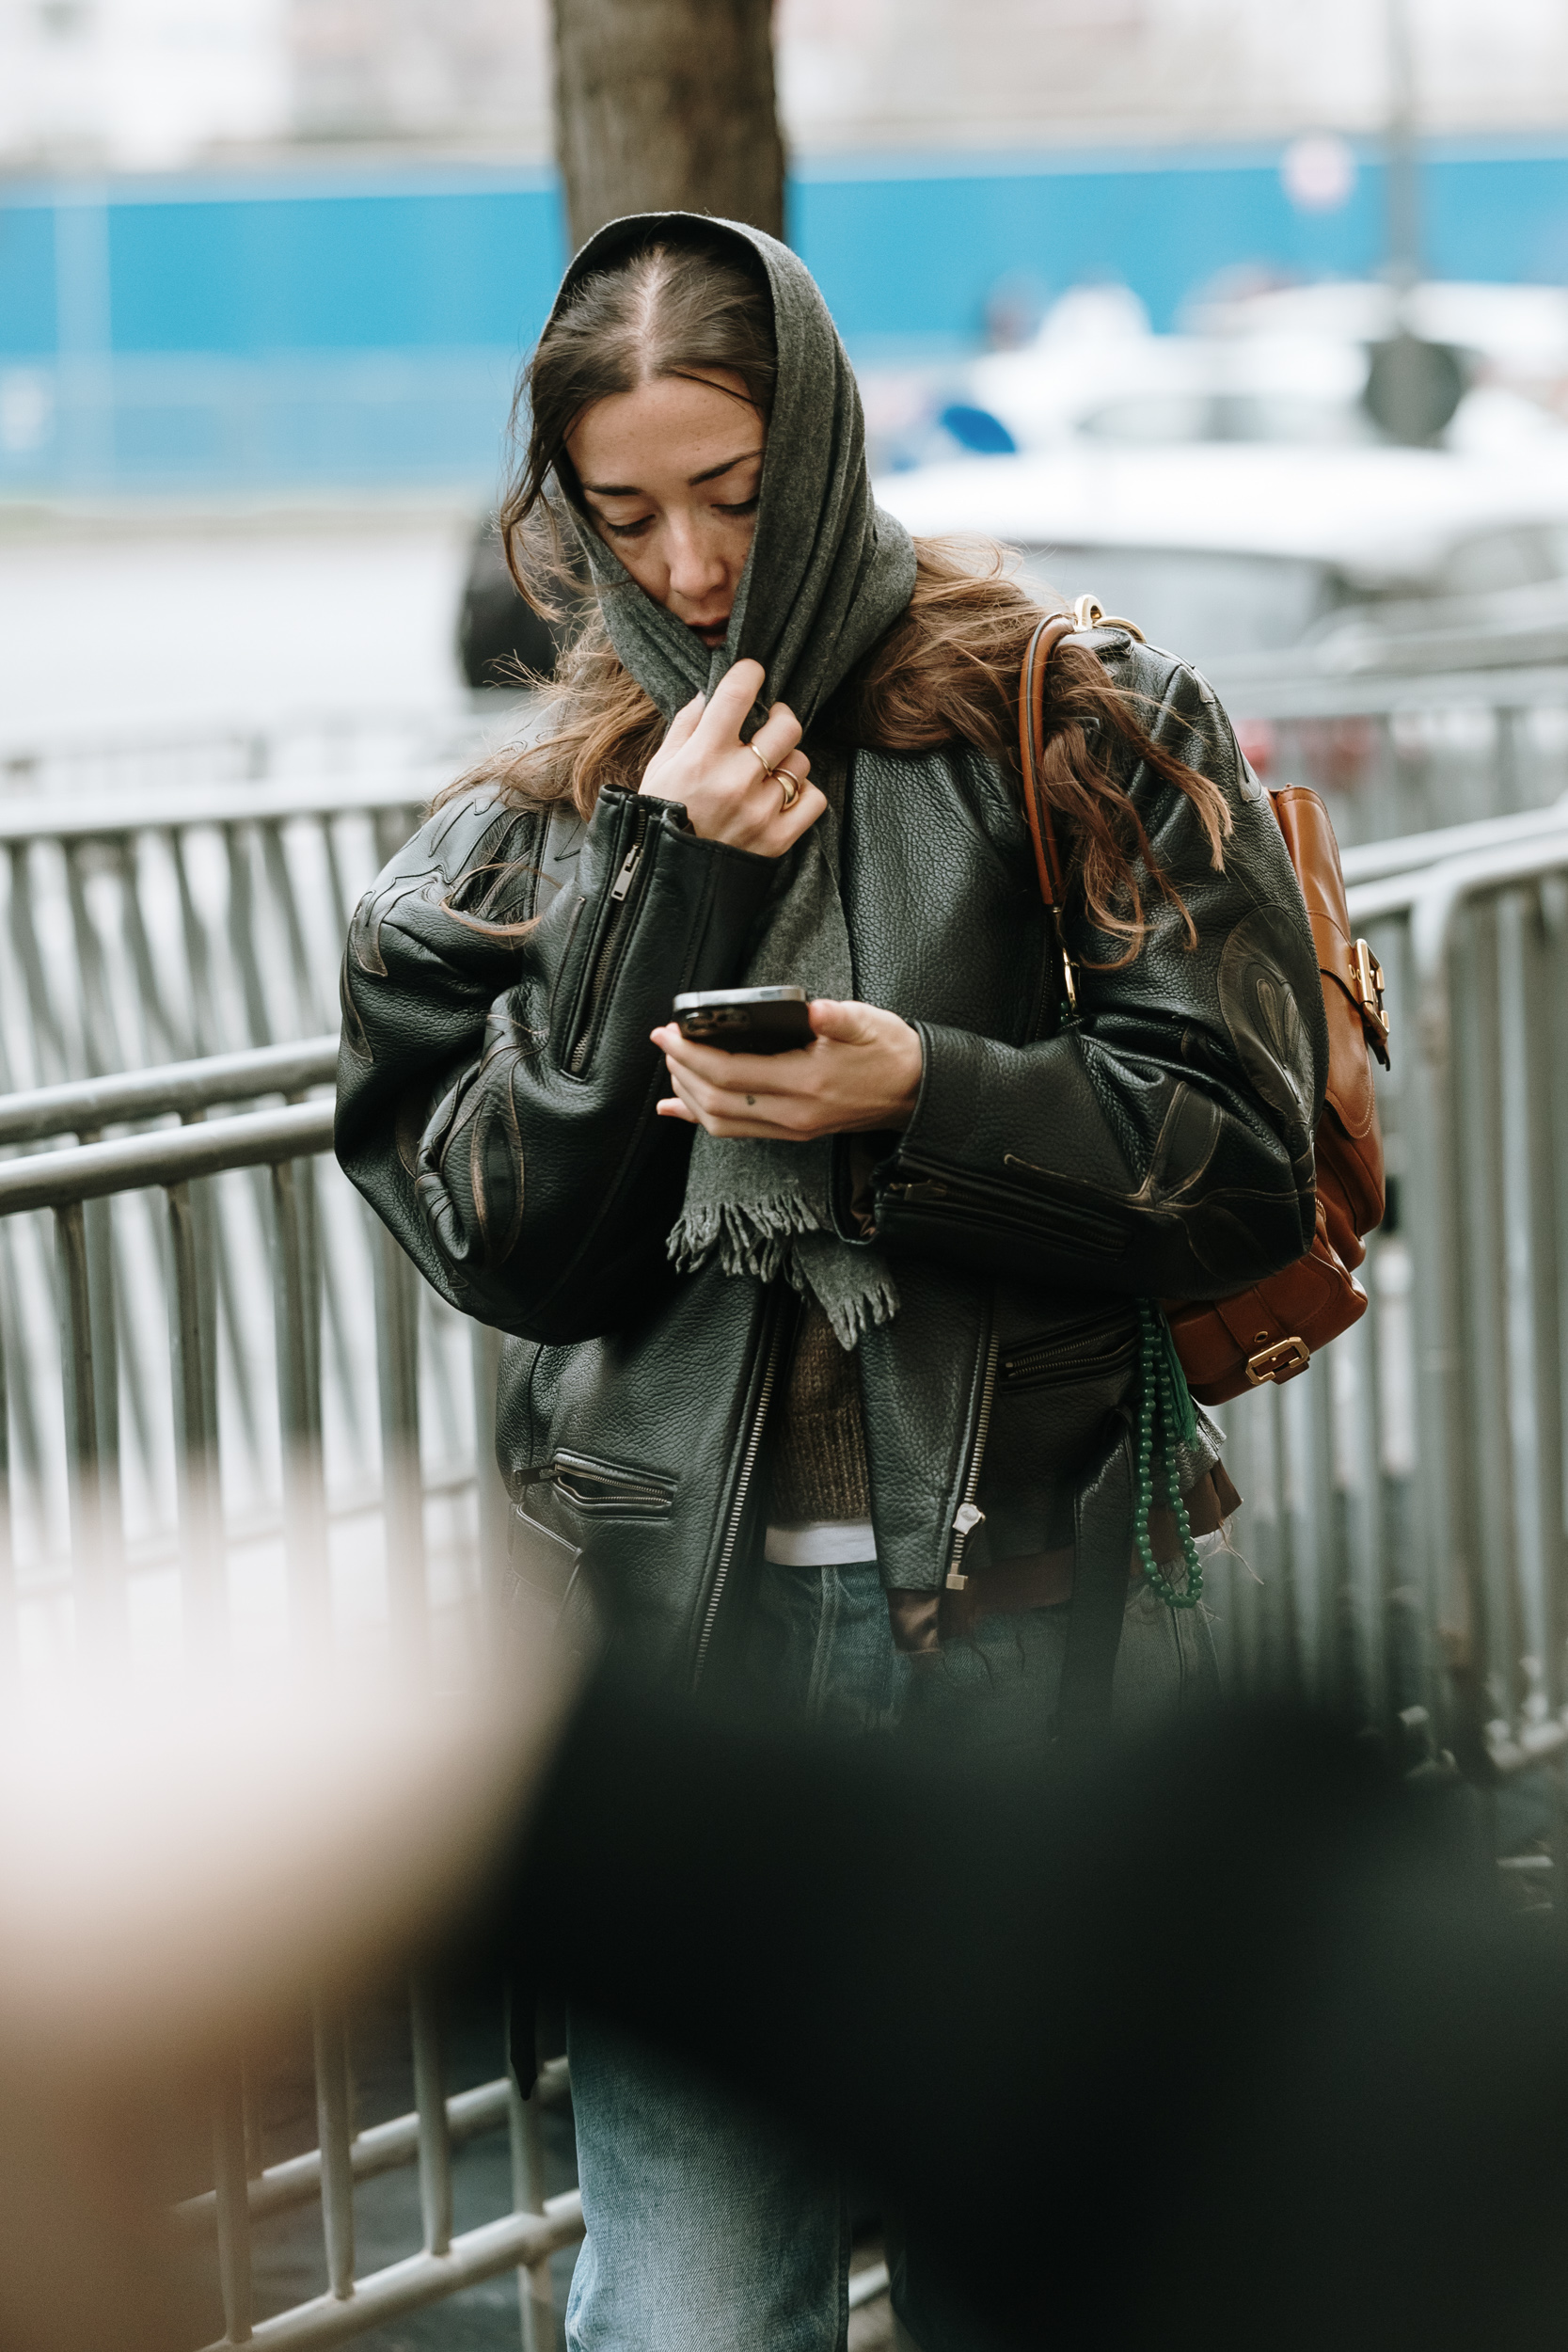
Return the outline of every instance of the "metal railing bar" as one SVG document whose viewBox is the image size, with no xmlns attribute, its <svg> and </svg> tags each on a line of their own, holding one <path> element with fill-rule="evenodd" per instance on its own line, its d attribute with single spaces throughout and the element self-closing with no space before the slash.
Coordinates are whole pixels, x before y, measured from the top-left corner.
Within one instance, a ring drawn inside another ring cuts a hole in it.
<svg viewBox="0 0 1568 2352">
<path fill-rule="evenodd" d="M 544 2083 L 542 2075 L 527 2101 L 521 2096 L 515 2076 L 506 2079 L 514 2210 L 541 2216 L 546 2210 L 545 2162 L 541 2120 Z M 548 2257 L 519 2268 L 517 2276 L 522 2352 L 554 2352 L 556 2343 L 553 2287 Z"/>
<path fill-rule="evenodd" d="M 418 2133 L 418 2162 L 424 2251 L 431 2255 L 445 2255 L 451 2242 L 453 2212 L 451 2169 L 438 2012 L 430 1983 L 416 1978 L 410 1988 L 410 2023 Z"/>
<path fill-rule="evenodd" d="M 119 904 L 122 931 L 139 993 L 145 1021 L 162 1035 L 164 1056 L 171 1059 L 179 1056 L 185 1041 L 168 1005 L 153 957 L 146 921 L 140 875 L 142 860 L 137 850 L 146 838 L 142 836 L 135 842 L 124 843 L 120 858 L 121 886 Z"/>
<path fill-rule="evenodd" d="M 190 1042 L 198 1054 L 211 1054 L 215 1044 L 212 1025 L 215 1004 L 210 943 L 197 903 L 190 877 L 186 832 L 180 827 L 150 828 L 164 831 L 177 885 L 189 993 Z"/>
<path fill-rule="evenodd" d="M 217 1494 L 217 1443 L 206 1299 L 203 1238 L 195 1214 L 189 1185 L 177 1184 L 166 1191 L 171 1272 L 169 1301 L 178 1501 L 184 1602 L 201 1645 L 211 1647 L 226 1627 L 224 1564 L 221 1555 L 222 1516 Z"/>
<path fill-rule="evenodd" d="M 1397 915 L 1419 915 L 1425 936 L 1435 924 L 1441 933 L 1460 903 L 1475 891 L 1513 882 L 1532 880 L 1568 867 L 1568 828 L 1548 833 L 1456 858 L 1446 858 L 1428 866 L 1353 885 L 1347 893 L 1350 915 L 1356 926 Z M 1418 955 L 1418 989 L 1422 976 Z"/>
<path fill-rule="evenodd" d="M 217 2229 L 219 2279 L 227 2343 L 238 2345 L 250 2341 L 253 2316 L 250 2229 L 252 2210 L 248 2201 L 246 2172 L 246 2136 L 242 2077 L 237 2065 L 225 2073 L 214 2100 L 214 2137 L 215 2187 L 213 2195 Z"/>
<path fill-rule="evenodd" d="M 239 970 L 251 1044 L 260 1048 L 274 1041 L 255 939 L 256 898 L 250 845 L 256 829 L 247 821 L 230 823 L 223 828 L 230 881 L 230 944 Z"/>
<path fill-rule="evenodd" d="M 1568 668 L 1560 665 L 1433 672 L 1373 672 L 1289 675 L 1276 671 L 1249 675 L 1248 666 L 1239 663 L 1212 667 L 1206 672 L 1228 711 L 1240 718 L 1283 722 L 1338 717 L 1384 718 L 1401 713 L 1481 707 L 1516 708 L 1568 706 Z"/>
<path fill-rule="evenodd" d="M 87 1603 L 101 1631 L 105 1597 L 100 1478 L 100 1450 L 85 1214 L 81 1201 L 69 1201 L 56 1208 L 55 1220 L 63 1398 L 71 1551 L 75 1563 L 88 1573 Z"/>
<path fill-rule="evenodd" d="M 347 2299 L 325 2295 L 256 2325 L 249 2340 L 261 2352 L 317 2352 L 489 2279 L 507 2269 L 539 2263 L 559 2249 L 578 2242 L 583 2234 L 580 2192 L 575 2189 L 550 2200 L 543 2216 L 512 2214 L 455 2236 L 446 2255 L 417 2254 L 358 2280 Z M 226 2340 L 205 2348 L 205 2352 L 231 2352 Z"/>
<path fill-rule="evenodd" d="M 1341 862 L 1347 887 L 1417 871 L 1457 856 L 1465 856 L 1548 834 L 1568 824 L 1568 796 L 1520 814 L 1360 844 L 1342 850 Z"/>
<path fill-rule="evenodd" d="M 380 1225 L 372 1237 L 377 1326 L 376 1367 L 380 1406 L 388 1613 L 394 1642 L 407 1660 L 416 1660 L 425 1646 L 427 1597 L 419 1399 L 419 1332 L 417 1279 L 413 1265 L 389 1232 Z"/>
<path fill-rule="evenodd" d="M 31 1156 L 0 1165 L 0 1217 L 33 1209 L 84 1202 L 115 1193 L 189 1181 L 236 1168 L 261 1167 L 325 1152 L 332 1146 L 334 1102 L 314 1100 L 278 1109 L 242 1114 L 220 1121 L 130 1136 Z"/>
<path fill-rule="evenodd" d="M 51 1052 L 57 1067 L 64 1068 L 86 1059 L 86 1055 L 73 1055 L 67 1047 L 56 991 L 49 985 L 33 914 L 34 883 L 32 850 L 36 843 L 24 838 L 15 841 L 10 848 L 8 912 L 11 945 L 22 971 L 27 997 L 29 1020 L 35 1042 Z"/>
<path fill-rule="evenodd" d="M 82 860 L 85 843 L 66 840 L 63 846 L 68 901 L 75 945 L 75 967 L 82 998 L 83 1032 L 88 1068 L 94 1075 L 124 1066 L 128 1057 L 119 1039 L 101 939 L 87 904 Z"/>
<path fill-rule="evenodd" d="M 343 2302 L 355 2296 L 355 2227 L 351 2146 L 353 2138 L 345 2032 L 341 2017 L 319 1996 L 313 2006 L 313 2046 L 321 2165 L 321 2191 L 329 2298 Z"/>
<path fill-rule="evenodd" d="M 0 1096 L 0 1144 L 40 1140 L 57 1135 L 249 1101 L 269 1094 L 295 1094 L 334 1080 L 339 1042 L 336 1032 L 288 1044 L 267 1046 L 157 1066 L 113 1076 L 64 1083 Z"/>
<path fill-rule="evenodd" d="M 321 2151 L 317 2148 L 280 2162 L 251 2177 L 248 2186 L 248 2208 L 253 2221 L 309 2203 L 321 2193 Z M 419 2116 L 416 2110 L 356 2133 L 351 2143 L 351 2168 L 356 2183 L 397 2169 L 418 2160 Z M 506 2124 L 514 2088 L 510 2077 L 501 2077 L 448 2097 L 446 2106 L 448 2137 L 454 2147 Z M 216 2216 L 215 2191 L 207 2191 L 184 2201 L 174 2209 L 174 2220 L 182 2231 L 199 2233 L 213 2230 Z M 562 2058 L 546 2062 L 533 2096 L 543 2106 L 558 2103 L 569 2090 L 568 2062 Z"/>
<path fill-rule="evenodd" d="M 133 799 L 120 789 L 99 796 L 73 795 L 67 803 L 52 796 L 0 804 L 0 843 L 26 843 L 39 836 L 52 840 L 113 840 L 141 832 L 231 825 L 264 816 L 271 820 L 326 816 L 348 811 L 417 812 L 451 780 L 450 768 L 409 771 L 394 778 L 327 777 L 267 786 L 260 792 L 254 785 L 138 789 Z"/>
<path fill-rule="evenodd" d="M 271 1163 L 276 1361 L 290 1618 L 297 1639 L 327 1630 L 331 1613 L 329 1566 L 324 1539 L 326 1523 L 323 1464 L 321 1401 L 315 1337 L 319 1335 L 320 1295 L 296 1162 L 291 1157 Z"/>
<path fill-rule="evenodd" d="M 318 998 L 319 960 L 309 955 L 301 920 L 298 896 L 289 872 L 281 822 L 268 816 L 259 820 L 254 830 L 261 851 L 262 870 L 276 909 L 280 916 L 288 945 L 288 962 L 297 1008 L 305 1025 L 313 1027 L 328 1009 Z"/>
</svg>

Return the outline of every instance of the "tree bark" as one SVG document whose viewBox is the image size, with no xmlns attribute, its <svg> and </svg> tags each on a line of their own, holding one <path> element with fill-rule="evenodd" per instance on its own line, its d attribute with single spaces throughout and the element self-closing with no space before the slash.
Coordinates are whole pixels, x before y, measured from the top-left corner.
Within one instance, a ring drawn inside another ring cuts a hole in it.
<svg viewBox="0 0 1568 2352">
<path fill-rule="evenodd" d="M 784 154 L 776 110 L 770 0 L 554 0 L 557 140 L 574 249 L 608 220 L 638 211 L 682 209 L 739 219 L 782 238 Z"/>
</svg>

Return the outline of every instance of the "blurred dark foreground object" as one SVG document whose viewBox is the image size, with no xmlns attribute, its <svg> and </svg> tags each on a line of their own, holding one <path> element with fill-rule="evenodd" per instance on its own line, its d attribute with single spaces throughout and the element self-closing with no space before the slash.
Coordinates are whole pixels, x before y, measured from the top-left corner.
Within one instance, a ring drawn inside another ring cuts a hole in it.
<svg viewBox="0 0 1568 2352">
<path fill-rule="evenodd" d="M 277 1815 L 317 1844 L 315 1900 L 258 1854 L 255 1824 L 232 1834 L 233 1867 L 259 1883 L 277 1947 L 250 1987 L 222 1943 L 193 1974 L 194 1930 L 164 1898 L 189 2059 L 281 1996 L 286 1947 L 296 1989 L 357 1945 L 372 1965 L 407 1952 L 415 1919 L 453 1975 L 491 1975 L 527 1947 L 540 1980 L 719 2074 L 869 2173 L 950 2267 L 966 2345 L 1384 2347 L 1558 2346 L 1568 2299 L 1559 2249 L 1568 2185 L 1568 1969 L 1560 1928 L 1502 1914 L 1469 1791 L 1402 1785 L 1377 1753 L 1318 1722 L 1220 1717 L 1070 1768 L 1016 1750 L 985 1760 L 912 1735 L 850 1743 L 782 1737 L 662 1708 L 603 1678 L 556 1743 L 549 1678 L 511 1675 L 514 1744 L 474 1749 L 410 1838 L 408 1786 L 362 1787 L 343 1831 L 354 1849 L 401 1862 L 404 1895 L 347 1867 L 321 1827 L 337 1783 L 306 1756 Z M 40 1977 L 13 1975 L 0 2010 L 0 2193 L 26 2223 L 0 2254 L 5 2352 L 180 2352 L 178 2288 L 156 2229 L 157 2146 L 136 2157 L 135 2087 L 169 2042 L 168 1988 L 135 1975 L 135 1850 L 91 1916 L 90 1887 L 61 1915 L 90 1932 L 71 1965 L 103 1988 L 64 2030 Z M 494 1805 L 483 1886 L 461 1902 L 448 1846 L 480 1851 L 482 1794 Z M 114 1849 L 167 1846 L 171 1828 L 135 1796 Z M 116 2155 L 102 2155 L 104 2121 L 124 2116 Z"/>
<path fill-rule="evenodd" d="M 496 520 L 492 515 L 483 520 L 472 540 L 459 612 L 456 650 L 464 676 L 469 688 L 517 691 L 530 679 L 550 679 L 579 622 L 580 612 L 564 588 L 553 598 L 563 606 L 560 619 L 548 620 L 534 611 L 519 593 L 508 570 Z"/>
<path fill-rule="evenodd" d="M 517 1860 L 515 1921 L 534 1944 L 543 1980 L 722 2074 L 868 2170 L 901 2205 L 911 2236 L 948 2250 L 965 2344 L 1324 2347 L 1558 2345 L 1568 2312 L 1560 2249 L 1568 2183 L 1568 1972 L 1561 1931 L 1504 1916 L 1469 1790 L 1402 1786 L 1379 1755 L 1319 1722 L 1234 1719 L 1172 1732 L 1071 1773 L 1013 1754 L 983 1767 L 906 1744 L 792 1745 L 653 1713 L 601 1686 L 569 1732 L 535 1837 Z"/>
</svg>

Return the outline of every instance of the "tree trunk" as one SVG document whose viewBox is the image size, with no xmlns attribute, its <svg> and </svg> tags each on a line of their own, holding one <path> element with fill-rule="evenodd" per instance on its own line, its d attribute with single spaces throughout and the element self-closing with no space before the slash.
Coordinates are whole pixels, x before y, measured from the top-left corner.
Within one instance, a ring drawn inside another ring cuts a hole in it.
<svg viewBox="0 0 1568 2352">
<path fill-rule="evenodd" d="M 557 137 L 573 249 L 608 220 L 638 211 L 682 209 L 739 219 L 782 238 L 784 155 L 775 103 L 770 0 L 554 0 Z"/>
</svg>

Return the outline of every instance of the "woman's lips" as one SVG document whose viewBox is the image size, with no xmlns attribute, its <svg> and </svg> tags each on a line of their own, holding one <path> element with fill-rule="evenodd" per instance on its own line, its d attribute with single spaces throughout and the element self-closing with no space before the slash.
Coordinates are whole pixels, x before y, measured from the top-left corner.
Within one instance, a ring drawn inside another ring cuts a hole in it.
<svg viewBox="0 0 1568 2352">
<path fill-rule="evenodd" d="M 728 628 L 730 616 L 726 614 L 717 621 L 705 623 L 695 622 L 689 624 L 710 648 L 715 648 L 722 644 Z"/>
</svg>

